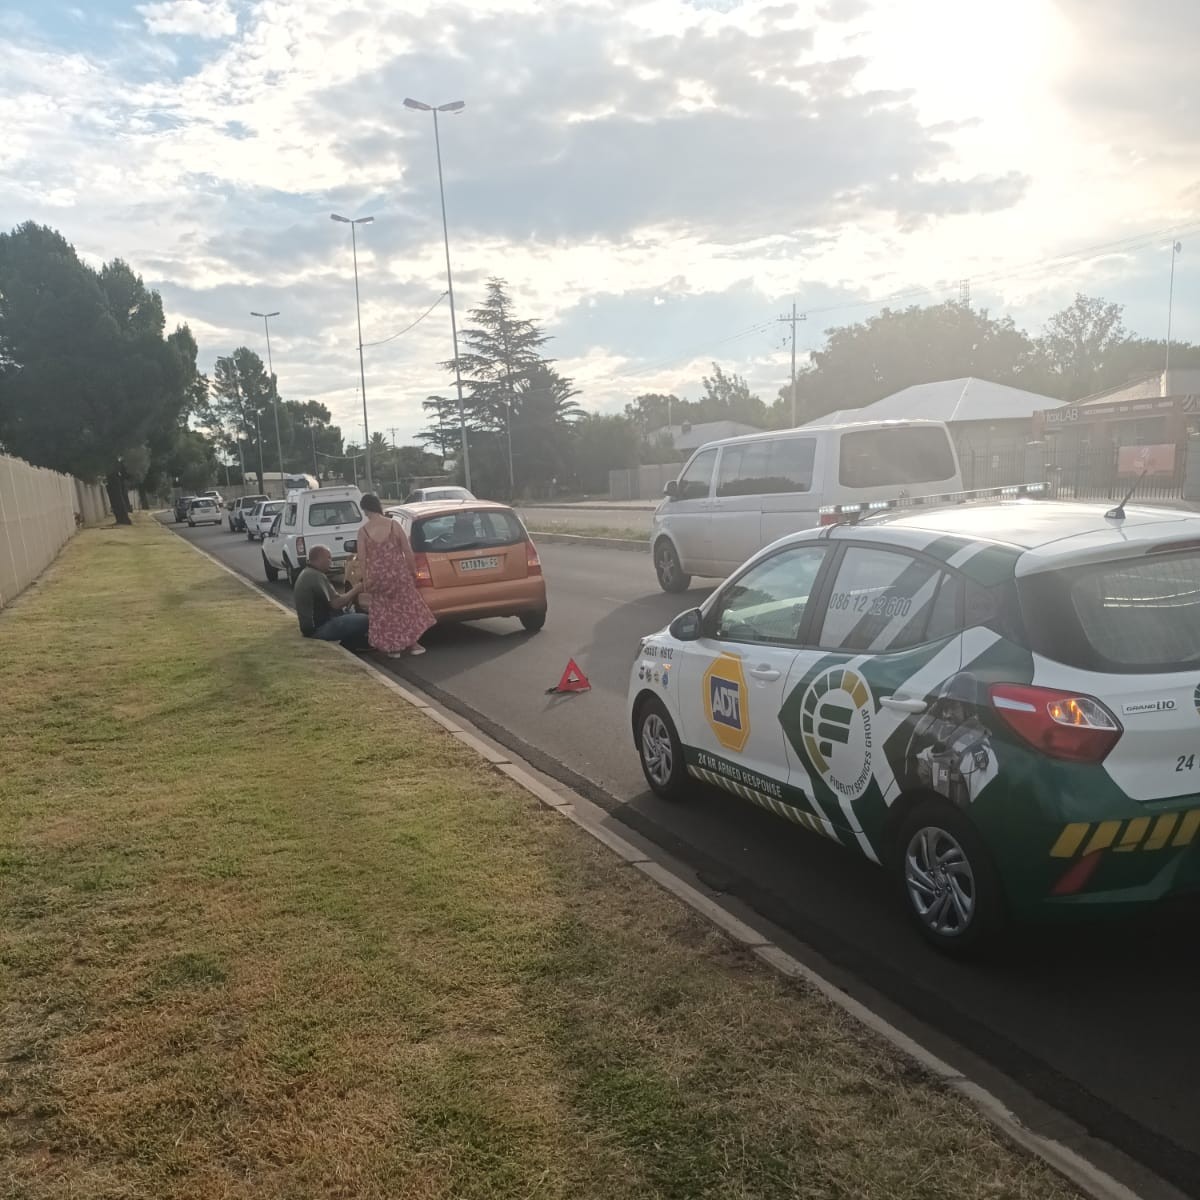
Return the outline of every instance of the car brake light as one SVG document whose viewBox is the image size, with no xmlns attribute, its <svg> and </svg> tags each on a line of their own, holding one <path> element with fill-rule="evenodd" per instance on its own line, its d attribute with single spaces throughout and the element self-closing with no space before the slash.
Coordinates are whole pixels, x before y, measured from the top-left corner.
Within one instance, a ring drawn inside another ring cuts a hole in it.
<svg viewBox="0 0 1200 1200">
<path fill-rule="evenodd" d="M 430 564 L 427 555 L 423 553 L 414 553 L 414 562 L 416 582 L 418 587 L 433 587 Z"/>
<path fill-rule="evenodd" d="M 296 552 L 299 557 L 306 557 L 306 549 L 305 538 L 302 536 L 298 536 L 296 540 Z"/>
<path fill-rule="evenodd" d="M 1053 758 L 1074 762 L 1098 763 L 1104 760 L 1122 736 L 1123 728 L 1110 711 L 1099 701 L 1090 697 L 1052 689 L 1012 684 L 993 684 L 990 689 L 992 706 L 1011 728 L 1032 746 Z"/>
<path fill-rule="evenodd" d="M 542 569 L 539 556 L 535 546 L 530 539 L 526 539 L 526 560 L 527 574 L 532 575 L 542 575 Z"/>
</svg>

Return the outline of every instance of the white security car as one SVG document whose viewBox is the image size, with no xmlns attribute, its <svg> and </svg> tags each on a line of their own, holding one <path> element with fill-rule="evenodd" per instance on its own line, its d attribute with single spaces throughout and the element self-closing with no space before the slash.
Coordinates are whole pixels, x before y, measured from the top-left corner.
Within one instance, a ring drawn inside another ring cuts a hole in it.
<svg viewBox="0 0 1200 1200">
<path fill-rule="evenodd" d="M 247 511 L 242 521 L 248 540 L 263 540 L 273 524 L 274 518 L 283 511 L 286 501 L 270 500 L 263 498 L 253 508 Z"/>
<path fill-rule="evenodd" d="M 262 559 L 266 579 L 272 583 L 282 571 L 294 585 L 313 547 L 319 544 L 329 548 L 333 561 L 332 575 L 340 575 L 350 554 L 344 543 L 356 540 L 363 518 L 359 503 L 362 494 L 357 487 L 341 486 L 289 492 L 282 511 L 275 518 L 262 542 Z"/>
<path fill-rule="evenodd" d="M 836 524 L 783 537 L 751 558 L 704 602 L 641 643 L 629 685 L 629 714 L 645 777 L 655 793 L 682 800 L 699 780 L 716 785 L 886 866 L 921 933 L 944 951 L 964 950 L 993 936 L 1009 918 L 1109 912 L 1200 887 L 1200 519 L 1187 512 L 969 495 L 972 501 L 944 507 L 841 506 Z"/>
<path fill-rule="evenodd" d="M 208 496 L 199 496 L 191 499 L 188 503 L 186 518 L 189 527 L 194 527 L 200 524 L 215 524 L 219 525 L 223 523 L 223 510 L 218 501 Z"/>
</svg>

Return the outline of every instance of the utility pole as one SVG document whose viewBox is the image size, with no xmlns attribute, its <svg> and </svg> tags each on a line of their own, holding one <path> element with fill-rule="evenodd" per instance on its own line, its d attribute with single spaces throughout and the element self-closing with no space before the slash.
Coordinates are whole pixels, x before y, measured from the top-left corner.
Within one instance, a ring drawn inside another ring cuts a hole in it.
<svg viewBox="0 0 1200 1200">
<path fill-rule="evenodd" d="M 781 323 L 790 324 L 791 356 L 790 392 L 791 408 L 791 427 L 795 427 L 797 422 L 796 371 L 796 326 L 799 321 L 806 321 L 808 314 L 798 314 L 796 304 L 793 303 L 790 316 L 785 314 L 776 319 Z"/>
<path fill-rule="evenodd" d="M 1173 284 L 1176 258 L 1182 249 L 1182 242 L 1175 240 L 1172 244 L 1167 330 L 1165 361 L 1163 385 L 1164 395 L 1169 389 L 1170 383 L 1168 378 L 1172 327 L 1173 301 Z"/>
<path fill-rule="evenodd" d="M 397 501 L 403 500 L 400 483 L 399 460 L 396 445 L 396 427 L 389 427 L 389 433 L 391 438 L 395 471 L 395 479 L 397 494 Z"/>
<path fill-rule="evenodd" d="M 320 472 L 315 441 L 315 429 L 310 421 L 308 428 L 309 428 L 313 456 L 314 476 L 320 482 Z"/>
</svg>

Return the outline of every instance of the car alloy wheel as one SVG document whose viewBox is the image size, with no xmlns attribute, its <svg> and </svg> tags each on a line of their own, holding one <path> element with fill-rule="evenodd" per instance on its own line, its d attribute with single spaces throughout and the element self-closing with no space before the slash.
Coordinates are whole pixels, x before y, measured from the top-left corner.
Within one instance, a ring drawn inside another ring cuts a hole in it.
<svg viewBox="0 0 1200 1200">
<path fill-rule="evenodd" d="M 692 578 L 684 573 L 675 550 L 670 541 L 664 538 L 655 546 L 654 561 L 657 578 L 662 590 L 669 593 L 684 592 L 690 584 Z"/>
<path fill-rule="evenodd" d="M 646 771 L 652 782 L 661 787 L 666 786 L 670 779 L 674 763 L 670 734 L 662 718 L 656 713 L 651 713 L 643 723 L 641 749 Z"/>
<path fill-rule="evenodd" d="M 934 826 L 926 826 L 914 832 L 905 851 L 904 876 L 909 899 L 917 918 L 939 937 L 957 937 L 970 928 L 976 912 L 977 887 L 973 868 L 963 848 L 948 831 Z"/>
<path fill-rule="evenodd" d="M 638 709 L 635 728 L 640 761 L 646 780 L 652 791 L 666 799 L 677 800 L 683 796 L 689 784 L 682 747 L 668 712 L 660 700 L 652 694 L 644 697 Z"/>
</svg>

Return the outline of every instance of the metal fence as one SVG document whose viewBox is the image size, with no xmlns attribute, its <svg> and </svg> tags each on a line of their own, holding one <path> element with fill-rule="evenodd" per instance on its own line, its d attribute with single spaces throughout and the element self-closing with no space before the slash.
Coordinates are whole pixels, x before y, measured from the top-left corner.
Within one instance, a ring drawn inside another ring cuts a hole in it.
<svg viewBox="0 0 1200 1200">
<path fill-rule="evenodd" d="M 1139 475 L 1136 469 L 1123 469 L 1120 447 L 1107 443 L 1096 445 L 1080 443 L 1060 449 L 1052 448 L 1048 460 L 1048 479 L 1055 487 L 1057 498 L 1080 500 L 1118 500 L 1133 488 L 1134 498 L 1142 500 L 1174 500 L 1183 497 L 1188 457 L 1186 445 L 1177 447 L 1170 468 Z"/>
<path fill-rule="evenodd" d="M 28 464 L 22 460 L 0 455 L 0 609 L 11 603 L 52 561 L 81 524 L 102 520 L 109 510 L 103 491 L 99 486 L 84 484 L 72 477 Z"/>
</svg>

